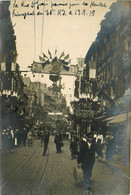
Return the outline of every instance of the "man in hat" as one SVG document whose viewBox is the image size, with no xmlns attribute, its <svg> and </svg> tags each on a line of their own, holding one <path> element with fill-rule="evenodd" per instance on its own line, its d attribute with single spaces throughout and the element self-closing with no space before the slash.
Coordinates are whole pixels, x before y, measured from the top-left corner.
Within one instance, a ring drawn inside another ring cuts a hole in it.
<svg viewBox="0 0 131 195">
<path fill-rule="evenodd" d="M 86 190 L 90 190 L 90 179 L 92 175 L 92 171 L 95 160 L 95 158 L 96 146 L 95 141 L 92 134 L 88 134 L 85 139 L 85 135 L 82 139 L 82 141 L 80 145 L 80 148 L 77 160 L 78 165 L 78 167 L 80 163 L 81 165 L 81 167 L 83 171 L 84 187 Z"/>
<path fill-rule="evenodd" d="M 47 155 L 46 154 L 46 152 L 48 147 L 49 139 L 50 134 L 48 130 L 45 130 L 43 137 L 44 145 L 44 147 L 43 156 Z"/>
<path fill-rule="evenodd" d="M 61 153 L 61 149 L 62 135 L 61 134 L 57 132 L 55 136 L 54 142 L 56 145 L 56 151 L 57 153 Z"/>
</svg>

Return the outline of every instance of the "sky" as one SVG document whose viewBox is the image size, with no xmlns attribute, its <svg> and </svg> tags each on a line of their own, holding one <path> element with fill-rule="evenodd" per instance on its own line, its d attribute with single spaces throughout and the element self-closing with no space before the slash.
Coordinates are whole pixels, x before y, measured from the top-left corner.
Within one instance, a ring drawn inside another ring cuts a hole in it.
<svg viewBox="0 0 131 195">
<path fill-rule="evenodd" d="M 16 43 L 17 51 L 18 55 L 17 62 L 20 66 L 20 70 L 27 70 L 34 60 L 39 62 L 39 56 L 42 56 L 42 52 L 48 55 L 48 50 L 50 50 L 51 54 L 54 55 L 56 49 L 58 58 L 64 50 L 65 55 L 70 54 L 71 64 L 76 64 L 77 60 L 76 59 L 80 57 L 84 58 L 88 50 L 92 43 L 95 39 L 100 29 L 100 23 L 104 18 L 104 16 L 109 10 L 110 5 L 116 0 L 110 0 L 106 1 L 102 0 L 91 1 L 87 0 L 84 1 L 80 0 L 69 0 L 65 1 L 59 0 L 43 0 L 37 1 L 33 0 L 17 1 L 11 0 L 10 11 L 12 23 L 13 24 L 16 37 Z M 35 13 L 35 15 L 27 16 L 24 20 L 24 16 L 15 16 L 19 14 L 28 13 Z M 44 6 L 40 5 L 38 10 L 37 4 L 44 3 L 49 5 Z M 31 8 L 32 2 L 38 2 L 35 6 Z M 54 9 L 53 10 L 52 15 L 47 15 L 50 10 Z M 44 16 L 42 15 L 37 15 L 39 11 L 40 14 L 44 12 Z M 65 13 L 67 15 L 61 15 Z M 20 3 L 24 2 L 24 4 Z M 57 6 L 54 5 L 57 4 Z"/>
</svg>

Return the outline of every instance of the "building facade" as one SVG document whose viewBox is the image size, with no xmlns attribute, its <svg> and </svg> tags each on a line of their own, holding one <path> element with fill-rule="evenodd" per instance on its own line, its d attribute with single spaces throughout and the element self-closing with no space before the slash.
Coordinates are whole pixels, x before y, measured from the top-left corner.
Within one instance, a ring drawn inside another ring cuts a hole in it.
<svg viewBox="0 0 131 195">
<path fill-rule="evenodd" d="M 131 6 L 130 2 L 124 1 L 126 2 L 119 1 L 112 4 L 109 12 L 105 15 L 105 19 L 101 23 L 101 29 L 97 35 L 96 39 L 91 46 L 87 54 L 85 59 L 86 67 L 86 73 L 85 80 L 88 80 L 91 85 L 91 88 L 94 98 L 98 96 L 101 105 L 100 110 L 101 108 L 100 117 L 97 118 L 101 122 L 100 125 L 105 124 L 105 132 L 111 131 L 114 137 L 116 145 L 115 150 L 118 154 L 122 154 L 122 159 L 124 163 L 129 164 L 129 155 L 130 123 L 130 116 L 131 86 L 131 30 Z M 104 121 L 102 117 L 107 117 Z M 93 72 L 95 73 L 93 79 Z M 114 117 L 112 119 L 109 117 Z"/>
<path fill-rule="evenodd" d="M 129 90 L 131 86 L 131 49 L 131 31 L 130 33 L 131 25 L 130 4 L 127 2 L 116 2 L 118 3 L 113 3 L 111 7 L 110 6 L 111 11 L 106 14 L 105 19 L 101 23 L 101 29 L 99 32 L 95 41 L 90 48 L 86 56 L 85 61 L 87 65 L 87 70 L 89 79 L 93 78 L 93 74 L 97 81 L 100 81 L 100 86 L 116 103 L 119 102 L 120 98 L 126 94 Z"/>
<path fill-rule="evenodd" d="M 23 117 L 26 110 L 27 103 L 28 101 L 28 97 L 23 93 L 23 89 L 24 85 L 21 77 L 19 69 L 19 64 L 18 66 L 17 61 L 16 38 L 14 34 L 14 32 L 10 16 L 9 7 L 10 3 L 9 1 L 7 2 L 0 2 L 1 6 L 0 19 L 0 32 L 1 38 L 0 43 L 1 41 L 0 54 L 0 76 L 1 80 L 0 85 L 1 110 L 1 118 L 2 122 L 1 124 L 1 128 L 8 128 L 8 126 L 12 126 L 13 129 L 18 128 L 22 128 L 23 124 Z"/>
</svg>

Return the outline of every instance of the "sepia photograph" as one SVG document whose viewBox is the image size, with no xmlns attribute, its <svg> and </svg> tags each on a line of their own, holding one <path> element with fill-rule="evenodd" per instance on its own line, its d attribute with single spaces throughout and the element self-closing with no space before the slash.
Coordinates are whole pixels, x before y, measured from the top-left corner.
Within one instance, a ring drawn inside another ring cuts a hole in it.
<svg viewBox="0 0 131 195">
<path fill-rule="evenodd" d="M 130 152 L 131 98 L 131 0 L 0 0 L 0 195 L 7 195 L 122 195 L 130 195 Z"/>
</svg>

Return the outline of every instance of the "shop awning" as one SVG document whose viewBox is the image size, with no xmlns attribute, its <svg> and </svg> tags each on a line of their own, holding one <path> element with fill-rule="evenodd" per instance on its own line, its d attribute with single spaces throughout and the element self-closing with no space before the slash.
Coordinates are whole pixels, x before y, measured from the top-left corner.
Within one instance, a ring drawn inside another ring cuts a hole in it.
<svg viewBox="0 0 131 195">
<path fill-rule="evenodd" d="M 107 122 L 112 120 L 115 119 L 115 116 L 107 118 L 103 120 L 101 121 L 103 122 Z"/>
<path fill-rule="evenodd" d="M 106 118 L 108 117 L 104 115 L 103 116 L 97 117 L 96 116 L 95 120 L 101 120 L 101 122 L 107 122 L 115 118 L 115 116 L 111 117 Z"/>
<path fill-rule="evenodd" d="M 119 124 L 123 124 L 123 123 L 127 122 L 128 119 L 131 119 L 131 112 L 127 112 L 129 113 L 124 113 L 114 116 L 116 117 L 108 122 L 107 123 L 108 126 L 114 126 Z"/>
<path fill-rule="evenodd" d="M 96 117 L 93 119 L 97 120 L 101 120 L 105 118 L 105 115 L 103 116 Z"/>
</svg>

